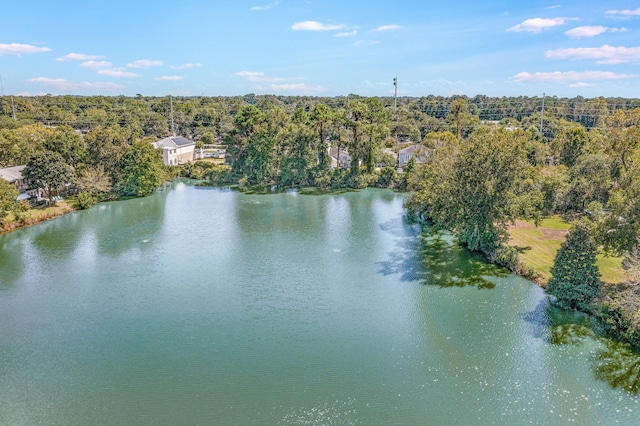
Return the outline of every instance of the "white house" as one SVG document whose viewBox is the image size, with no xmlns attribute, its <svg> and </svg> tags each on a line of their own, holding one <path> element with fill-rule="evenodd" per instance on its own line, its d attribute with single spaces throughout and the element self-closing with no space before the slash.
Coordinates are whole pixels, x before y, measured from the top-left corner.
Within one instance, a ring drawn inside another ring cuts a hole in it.
<svg viewBox="0 0 640 426">
<path fill-rule="evenodd" d="M 432 150 L 420 145 L 414 144 L 403 149 L 399 151 L 399 167 L 403 167 L 414 156 L 417 163 L 424 163 L 431 153 Z"/>
<path fill-rule="evenodd" d="M 331 168 L 350 168 L 352 159 L 351 157 L 344 148 L 340 149 L 336 148 L 329 148 L 329 154 L 331 158 Z M 337 157 L 339 152 L 339 158 Z"/>
<path fill-rule="evenodd" d="M 193 141 L 180 136 L 171 136 L 152 143 L 155 149 L 163 149 L 163 161 L 165 165 L 169 166 L 182 164 L 194 161 L 195 157 L 195 149 L 196 143 Z"/>
</svg>

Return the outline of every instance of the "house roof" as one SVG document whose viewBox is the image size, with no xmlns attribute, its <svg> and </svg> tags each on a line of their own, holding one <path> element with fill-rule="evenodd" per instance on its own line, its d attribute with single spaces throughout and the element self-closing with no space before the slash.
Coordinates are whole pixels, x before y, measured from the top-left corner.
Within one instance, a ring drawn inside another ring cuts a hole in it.
<svg viewBox="0 0 640 426">
<path fill-rule="evenodd" d="M 415 151 L 419 146 L 417 145 L 412 145 L 410 146 L 405 148 L 399 151 L 399 154 L 413 154 Z"/>
<path fill-rule="evenodd" d="M 0 177 L 1 177 L 10 182 L 14 182 L 14 181 L 23 179 L 22 171 L 26 166 L 22 164 L 21 166 L 17 166 L 6 168 L 0 169 Z"/>
<path fill-rule="evenodd" d="M 340 148 L 340 157 L 344 159 L 350 160 L 352 158 L 351 157 L 348 153 L 343 147 L 341 150 Z M 338 148 L 330 148 L 329 152 L 331 157 L 336 158 L 337 158 L 338 152 Z"/>
<path fill-rule="evenodd" d="M 183 147 L 191 145 L 195 145 L 195 142 L 186 138 L 179 136 L 172 136 L 165 138 L 153 143 L 154 148 L 160 148 L 167 149 Z"/>
</svg>

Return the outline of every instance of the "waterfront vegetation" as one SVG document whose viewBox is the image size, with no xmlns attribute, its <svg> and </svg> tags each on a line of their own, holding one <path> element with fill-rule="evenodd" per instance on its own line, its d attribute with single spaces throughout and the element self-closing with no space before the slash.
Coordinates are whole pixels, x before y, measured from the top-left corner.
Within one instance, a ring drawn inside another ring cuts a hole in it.
<svg viewBox="0 0 640 426">
<path fill-rule="evenodd" d="M 344 98 L 251 96 L 224 98 L 195 97 L 174 99 L 174 117 L 179 133 L 205 143 L 226 144 L 228 166 L 202 161 L 176 168 L 165 168 L 150 143 L 168 134 L 169 98 L 126 97 L 24 97 L 16 99 L 16 120 L 10 118 L 4 97 L 0 114 L 0 167 L 27 164 L 24 174 L 47 190 L 48 199 L 54 199 L 60 186 L 71 183 L 77 192 L 77 207 L 85 209 L 98 200 L 150 195 L 163 182 L 179 175 L 219 184 L 236 184 L 241 188 L 256 186 L 339 188 L 379 187 L 410 191 L 405 205 L 412 218 L 430 224 L 432 229 L 453 232 L 461 244 L 522 275 L 550 283 L 549 290 L 564 306 L 592 313 L 601 319 L 609 333 L 639 344 L 640 317 L 634 307 L 640 303 L 640 260 L 637 249 L 640 221 L 640 101 L 636 99 L 547 99 L 543 116 L 539 98 L 437 97 L 401 98 L 396 112 L 391 98 L 364 98 L 354 95 Z M 16 221 L 26 224 L 32 215 L 23 203 L 14 203 L 11 190 L 0 186 L 0 221 L 6 226 Z M 419 144 L 413 158 L 399 172 L 393 153 L 413 143 Z M 349 164 L 332 168 L 329 147 L 350 154 Z M 570 237 L 574 232 L 594 244 L 577 249 Z M 565 271 L 582 267 L 585 274 L 571 278 Z M 572 292 L 586 280 L 592 284 L 587 291 Z M 588 250 L 566 258 L 563 253 L 573 250 Z M 601 288 L 600 279 L 612 285 Z"/>
</svg>

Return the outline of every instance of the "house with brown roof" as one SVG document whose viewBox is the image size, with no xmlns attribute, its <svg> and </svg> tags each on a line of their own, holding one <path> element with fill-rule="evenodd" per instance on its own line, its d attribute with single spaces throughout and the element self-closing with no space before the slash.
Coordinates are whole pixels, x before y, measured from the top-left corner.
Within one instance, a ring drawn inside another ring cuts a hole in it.
<svg viewBox="0 0 640 426">
<path fill-rule="evenodd" d="M 20 193 L 17 199 L 19 200 L 26 199 L 33 197 L 39 198 L 41 192 L 39 188 L 31 188 L 28 179 L 24 178 L 22 173 L 26 166 L 23 165 L 5 168 L 0 168 L 0 178 L 7 180 L 11 184 L 16 186 Z"/>
</svg>

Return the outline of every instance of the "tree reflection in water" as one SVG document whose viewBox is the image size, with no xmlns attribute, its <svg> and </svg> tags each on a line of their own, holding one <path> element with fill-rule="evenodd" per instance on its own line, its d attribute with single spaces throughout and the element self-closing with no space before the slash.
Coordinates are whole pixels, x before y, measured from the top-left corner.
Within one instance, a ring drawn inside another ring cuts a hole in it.
<svg viewBox="0 0 640 426">
<path fill-rule="evenodd" d="M 613 388 L 618 388 L 634 394 L 640 393 L 640 353 L 627 344 L 613 341 L 596 333 L 591 323 L 591 319 L 584 315 L 558 309 L 550 306 L 549 311 L 550 327 L 548 340 L 552 344 L 562 345 L 567 344 L 580 344 L 584 338 L 592 338 L 601 341 L 606 348 L 596 355 L 593 369 L 597 378 L 608 383 Z"/>
<path fill-rule="evenodd" d="M 489 263 L 481 254 L 472 252 L 457 243 L 451 234 L 443 232 L 435 232 L 428 229 L 421 231 L 417 225 L 412 226 L 403 222 L 404 232 L 398 232 L 396 247 L 388 254 L 389 260 L 377 262 L 383 275 L 400 274 L 402 281 L 418 281 L 425 285 L 432 285 L 440 287 L 459 287 L 474 286 L 480 289 L 490 289 L 495 287 L 495 283 L 491 281 L 488 277 L 505 277 L 509 275 L 508 270 Z M 386 223 L 381 225 L 382 230 L 393 232 L 400 226 L 396 223 Z"/>
<path fill-rule="evenodd" d="M 637 395 L 640 391 L 640 355 L 628 345 L 608 340 L 605 344 L 607 349 L 598 354 L 597 358 L 597 364 L 595 368 L 595 373 L 598 378 L 607 382 L 614 388 L 620 388 Z"/>
</svg>

